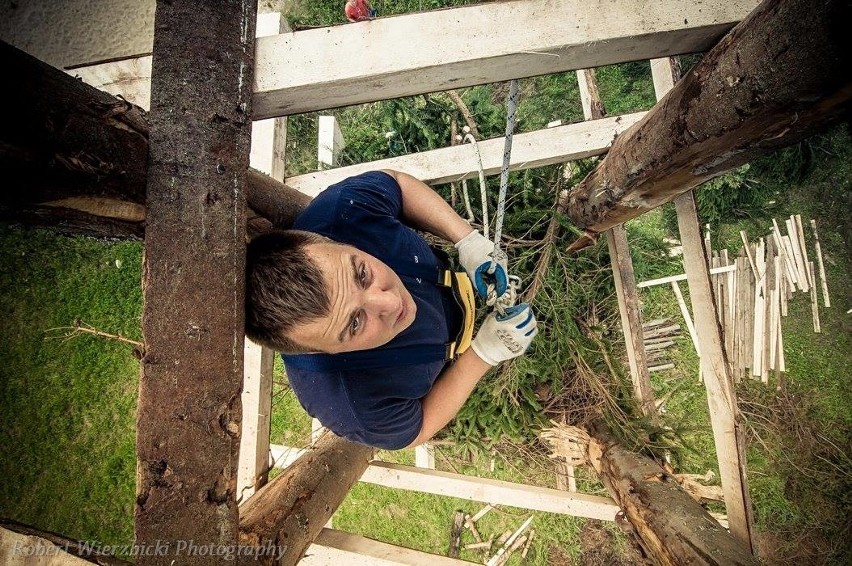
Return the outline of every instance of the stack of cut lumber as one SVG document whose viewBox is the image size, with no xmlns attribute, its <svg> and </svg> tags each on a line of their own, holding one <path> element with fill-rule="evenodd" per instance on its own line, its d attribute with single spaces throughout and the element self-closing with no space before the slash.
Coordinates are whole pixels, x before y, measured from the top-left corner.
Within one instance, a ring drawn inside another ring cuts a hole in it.
<svg viewBox="0 0 852 566">
<path fill-rule="evenodd" d="M 745 231 L 739 233 L 744 245 L 738 257 L 731 259 L 727 250 L 711 251 L 709 235 L 705 237 L 711 269 L 733 266 L 731 270 L 711 275 L 718 320 L 723 332 L 724 344 L 732 371 L 738 381 L 746 374 L 767 384 L 770 371 L 779 375 L 786 371 L 781 323 L 781 317 L 788 315 L 788 301 L 797 290 L 810 294 L 815 333 L 820 331 L 816 286 L 821 284 L 816 280 L 816 273 L 820 275 L 825 305 L 830 306 L 816 222 L 811 219 L 818 272 L 809 258 L 800 214 L 785 221 L 786 235 L 774 218 L 771 233 L 751 243 Z"/>
<path fill-rule="evenodd" d="M 671 319 L 664 318 L 650 321 L 642 325 L 644 345 L 649 372 L 664 371 L 674 368 L 674 364 L 669 361 L 666 357 L 666 349 L 674 345 L 676 340 L 680 335 L 680 325 L 672 323 Z"/>
</svg>

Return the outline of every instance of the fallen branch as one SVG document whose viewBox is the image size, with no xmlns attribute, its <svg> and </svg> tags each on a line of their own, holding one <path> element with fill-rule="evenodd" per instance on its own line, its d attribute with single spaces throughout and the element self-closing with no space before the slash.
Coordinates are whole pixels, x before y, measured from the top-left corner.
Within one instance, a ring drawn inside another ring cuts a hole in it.
<svg viewBox="0 0 852 566">
<path fill-rule="evenodd" d="M 112 334 L 101 331 L 85 323 L 78 319 L 74 321 L 73 326 L 59 327 L 52 328 L 45 330 L 45 333 L 56 331 L 64 331 L 71 330 L 61 337 L 68 339 L 74 338 L 82 333 L 90 334 L 99 337 L 114 340 L 132 345 L 144 353 L 144 343 L 129 339 L 119 334 Z"/>
</svg>

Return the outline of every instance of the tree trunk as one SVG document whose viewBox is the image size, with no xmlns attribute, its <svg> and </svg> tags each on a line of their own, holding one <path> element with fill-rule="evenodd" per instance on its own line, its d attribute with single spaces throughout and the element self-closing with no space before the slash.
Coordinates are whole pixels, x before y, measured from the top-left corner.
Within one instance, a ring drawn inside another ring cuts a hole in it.
<svg viewBox="0 0 852 566">
<path fill-rule="evenodd" d="M 102 237 L 136 239 L 144 237 L 146 210 L 145 189 L 147 181 L 149 123 L 147 111 L 99 90 L 1 41 L 0 56 L 12 80 L 0 91 L 3 113 L 0 123 L 0 171 L 9 186 L 0 193 L 0 220 L 28 225 L 43 226 L 68 234 L 88 234 Z M 260 232 L 273 226 L 288 227 L 310 198 L 255 170 L 249 169 L 248 205 L 269 222 L 250 218 L 250 232 Z"/>
<path fill-rule="evenodd" d="M 280 565 L 296 564 L 351 489 L 366 469 L 373 455 L 373 448 L 347 441 L 329 432 L 321 437 L 316 445 L 249 499 L 240 509 L 240 544 L 255 548 L 261 564 L 272 564 L 277 557 Z"/>
<path fill-rule="evenodd" d="M 647 555 L 660 565 L 702 564 L 723 566 L 738 565 L 758 565 L 757 561 L 745 546 L 741 544 L 709 515 L 706 510 L 683 489 L 676 479 L 651 460 L 622 448 L 602 423 L 598 421 L 590 425 L 589 457 L 605 486 L 621 508 L 622 512 Z"/>
<path fill-rule="evenodd" d="M 766 0 L 724 38 L 642 120 L 616 139 L 603 162 L 570 192 L 565 202 L 570 219 L 579 227 L 595 235 L 662 204 L 705 181 L 778 148 L 795 143 L 841 119 L 852 97 L 848 43 L 849 2 L 832 0 L 815 3 L 809 0 Z"/>
<path fill-rule="evenodd" d="M 236 486 L 241 416 L 240 392 L 243 382 L 246 204 L 251 122 L 251 97 L 256 11 L 256 0 L 202 3 L 185 0 L 162 0 L 157 3 L 153 52 L 150 143 L 147 182 L 147 210 L 142 277 L 143 300 L 142 327 L 146 352 L 142 359 L 137 415 L 137 493 L 135 509 L 135 535 L 138 544 L 169 541 L 168 552 L 157 556 L 139 555 L 138 565 L 194 565 L 227 564 L 232 560 L 220 549 L 235 548 L 238 537 Z"/>
</svg>

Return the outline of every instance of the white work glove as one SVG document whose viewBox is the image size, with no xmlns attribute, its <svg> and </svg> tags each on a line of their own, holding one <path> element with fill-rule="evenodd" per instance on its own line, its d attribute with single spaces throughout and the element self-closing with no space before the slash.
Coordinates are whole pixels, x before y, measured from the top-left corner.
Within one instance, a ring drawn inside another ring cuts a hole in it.
<svg viewBox="0 0 852 566">
<path fill-rule="evenodd" d="M 528 304 L 522 303 L 506 309 L 505 314 L 500 316 L 496 311 L 488 315 L 479 330 L 471 345 L 472 349 L 482 360 L 490 365 L 495 366 L 499 363 L 522 355 L 527 349 L 537 333 L 537 322 L 531 309 Z"/>
<path fill-rule="evenodd" d="M 459 260 L 468 275 L 477 294 L 484 299 L 488 296 L 488 283 L 495 285 L 497 298 L 506 292 L 508 284 L 507 273 L 507 257 L 502 251 L 498 251 L 497 257 L 493 257 L 494 251 L 494 244 L 483 236 L 480 232 L 475 230 L 454 245 L 459 253 Z M 493 273 L 488 273 L 493 258 L 495 262 L 495 269 Z"/>
</svg>

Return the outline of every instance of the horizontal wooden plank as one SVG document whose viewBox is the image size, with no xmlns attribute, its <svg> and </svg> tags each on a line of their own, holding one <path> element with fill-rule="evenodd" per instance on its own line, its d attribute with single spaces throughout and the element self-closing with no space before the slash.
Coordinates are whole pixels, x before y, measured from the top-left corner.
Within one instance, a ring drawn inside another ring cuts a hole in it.
<svg viewBox="0 0 852 566">
<path fill-rule="evenodd" d="M 645 112 L 631 114 L 572 124 L 514 135 L 510 166 L 513 171 L 591 157 L 605 153 L 615 137 L 641 119 Z M 392 158 L 294 176 L 286 179 L 287 185 L 311 196 L 315 196 L 330 185 L 351 176 L 378 169 L 392 169 L 405 172 L 432 185 L 476 177 L 478 173 L 478 163 L 474 147 L 469 143 Z M 499 173 L 502 163 L 505 142 L 503 137 L 478 142 L 485 174 L 492 175 Z"/>
<path fill-rule="evenodd" d="M 534 510 L 612 521 L 619 509 L 613 500 L 608 498 L 508 482 L 382 462 L 373 462 L 359 481 L 395 488 L 454 497 L 498 505 L 505 505 Z M 302 450 L 273 444 L 270 448 L 274 466 L 283 468 L 298 458 Z"/>
<path fill-rule="evenodd" d="M 641 288 L 654 286 L 673 282 L 686 280 L 687 278 L 686 274 L 680 274 L 678 275 L 645 281 L 637 284 L 637 287 Z M 730 265 L 710 269 L 709 272 L 712 275 L 730 272 L 737 270 L 735 265 Z"/>
<path fill-rule="evenodd" d="M 351 566 L 388 566 L 397 565 L 420 566 L 457 566 L 470 565 L 475 563 L 419 551 L 378 541 L 365 537 L 327 528 L 322 531 L 299 564 L 310 566 L 326 566 L 330 564 L 345 564 Z"/>
<path fill-rule="evenodd" d="M 399 489 L 403 489 L 454 497 L 498 505 L 507 505 L 527 509 L 605 520 L 613 520 L 620 508 L 609 498 L 569 492 L 553 489 L 512 483 L 493 479 L 474 477 L 434 470 L 420 469 L 403 465 L 381 462 L 373 462 L 362 477 L 361 481 Z"/>
<path fill-rule="evenodd" d="M 253 104 L 255 119 L 294 114 L 519 78 L 706 50 L 759 3 L 755 0 L 706 0 L 702 2 L 682 2 L 678 0 L 617 0 L 593 10 L 585 0 L 521 0 L 508 2 L 498 2 L 384 18 L 354 24 L 297 31 L 257 40 L 256 52 L 255 93 Z"/>
</svg>

